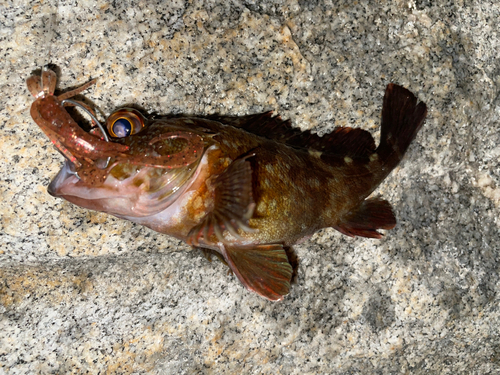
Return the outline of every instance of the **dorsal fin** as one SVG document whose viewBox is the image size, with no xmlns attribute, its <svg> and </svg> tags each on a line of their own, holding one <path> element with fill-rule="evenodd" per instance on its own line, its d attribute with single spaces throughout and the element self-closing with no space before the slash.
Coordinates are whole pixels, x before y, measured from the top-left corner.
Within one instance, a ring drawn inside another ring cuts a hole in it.
<svg viewBox="0 0 500 375">
<path fill-rule="evenodd" d="M 298 129 L 292 128 L 290 120 L 282 120 L 280 116 L 272 116 L 272 111 L 259 114 L 236 117 L 215 115 L 207 116 L 208 119 L 221 122 L 221 123 L 243 129 L 256 135 L 260 136 L 298 148 L 311 149 L 322 152 L 327 155 L 336 155 L 358 157 L 368 156 L 375 151 L 375 144 L 373 138 L 369 132 L 358 128 L 354 129 L 349 127 L 338 127 L 332 132 L 321 137 L 308 131 L 303 132 Z"/>
<path fill-rule="evenodd" d="M 282 120 L 280 116 L 272 116 L 272 111 L 264 112 L 264 113 L 233 117 L 233 116 L 210 115 L 205 118 L 215 121 L 218 121 L 224 124 L 243 129 L 253 134 L 284 143 L 289 139 L 294 137 L 302 133 L 299 129 L 292 128 L 290 120 Z"/>
<path fill-rule="evenodd" d="M 308 131 L 302 133 L 286 141 L 290 146 L 303 147 L 307 147 L 322 152 L 327 155 L 338 155 L 356 157 L 368 156 L 375 151 L 375 146 L 374 140 L 371 134 L 363 129 L 346 127 L 338 127 L 332 132 L 321 137 Z"/>
</svg>

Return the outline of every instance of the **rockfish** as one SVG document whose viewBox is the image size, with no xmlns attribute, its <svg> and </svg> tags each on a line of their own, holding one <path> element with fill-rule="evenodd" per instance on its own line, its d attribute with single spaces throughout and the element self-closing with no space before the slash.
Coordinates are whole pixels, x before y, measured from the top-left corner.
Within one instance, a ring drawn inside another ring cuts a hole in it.
<svg viewBox="0 0 500 375">
<path fill-rule="evenodd" d="M 365 130 L 341 127 L 322 137 L 308 131 L 302 132 L 270 112 L 239 117 L 213 115 L 207 116 L 176 116 L 148 119 L 134 109 L 123 108 L 110 115 L 103 127 L 93 115 L 93 128 L 88 132 L 79 126 L 64 108 L 69 105 L 83 105 L 85 111 L 92 115 L 90 108 L 69 98 L 87 88 L 94 80 L 78 89 L 54 97 L 56 74 L 48 69 L 27 79 L 28 88 L 36 99 L 31 108 L 32 117 L 66 159 L 63 167 L 47 188 L 49 193 L 85 208 L 103 212 L 144 225 L 156 231 L 176 237 L 195 247 L 217 253 L 246 288 L 270 300 L 281 300 L 289 291 L 293 271 L 290 247 L 323 228 L 332 227 L 349 236 L 380 238 L 379 229 L 392 229 L 397 223 L 390 204 L 379 197 L 368 198 L 373 191 L 399 163 L 424 122 L 427 112 L 426 105 L 405 88 L 391 83 L 387 86 L 383 102 L 380 143 L 376 148 L 372 135 Z"/>
</svg>

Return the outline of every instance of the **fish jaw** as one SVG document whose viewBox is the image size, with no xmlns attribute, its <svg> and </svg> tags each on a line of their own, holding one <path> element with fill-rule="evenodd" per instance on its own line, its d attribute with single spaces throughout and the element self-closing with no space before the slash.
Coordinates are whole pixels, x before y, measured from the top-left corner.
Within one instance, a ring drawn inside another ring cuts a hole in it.
<svg viewBox="0 0 500 375">
<path fill-rule="evenodd" d="M 111 170 L 102 184 L 98 185 L 87 184 L 84 180 L 80 179 L 72 161 L 66 160 L 61 170 L 52 181 L 48 187 L 48 191 L 52 196 L 64 199 L 81 207 L 111 214 L 118 217 L 123 217 L 133 221 L 134 218 L 149 217 L 163 211 L 173 204 L 191 185 L 195 181 L 199 171 L 198 164 L 173 170 L 168 170 L 151 167 L 137 167 L 131 175 L 125 178 L 117 178 Z"/>
</svg>

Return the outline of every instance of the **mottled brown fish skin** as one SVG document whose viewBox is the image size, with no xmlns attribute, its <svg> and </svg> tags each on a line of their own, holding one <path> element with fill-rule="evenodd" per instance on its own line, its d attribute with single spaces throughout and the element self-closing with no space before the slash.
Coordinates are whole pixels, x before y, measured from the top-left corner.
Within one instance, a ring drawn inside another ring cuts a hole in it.
<svg viewBox="0 0 500 375">
<path fill-rule="evenodd" d="M 244 237 L 259 243 L 280 243 L 291 245 L 325 227 L 335 226 L 341 216 L 369 195 L 380 182 L 380 178 L 384 173 L 377 158 L 372 161 L 365 158 L 354 159 L 339 156 L 335 163 L 327 163 L 315 153 L 305 149 L 300 149 L 260 137 L 240 129 L 215 123 L 211 123 L 210 130 L 217 134 L 213 139 L 221 150 L 220 157 L 234 160 L 246 154 L 255 153 L 248 160 L 252 167 L 252 179 L 253 191 L 256 208 L 249 225 L 259 231 L 255 233 L 243 233 Z"/>
</svg>

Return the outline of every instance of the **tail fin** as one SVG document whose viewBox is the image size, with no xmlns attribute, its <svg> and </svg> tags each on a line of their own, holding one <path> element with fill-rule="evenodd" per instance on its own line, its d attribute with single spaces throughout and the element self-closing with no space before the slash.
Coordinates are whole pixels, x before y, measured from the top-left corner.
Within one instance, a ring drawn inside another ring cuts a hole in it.
<svg viewBox="0 0 500 375">
<path fill-rule="evenodd" d="M 388 171 L 392 170 L 402 159 L 411 142 L 415 137 L 423 124 L 427 113 L 427 108 L 424 102 L 417 103 L 417 98 L 408 90 L 400 86 L 390 83 L 386 89 L 383 103 L 380 146 L 376 149 L 380 159 L 384 164 Z"/>
</svg>

